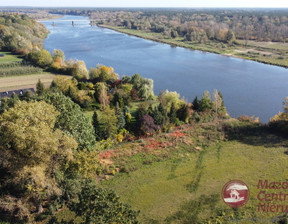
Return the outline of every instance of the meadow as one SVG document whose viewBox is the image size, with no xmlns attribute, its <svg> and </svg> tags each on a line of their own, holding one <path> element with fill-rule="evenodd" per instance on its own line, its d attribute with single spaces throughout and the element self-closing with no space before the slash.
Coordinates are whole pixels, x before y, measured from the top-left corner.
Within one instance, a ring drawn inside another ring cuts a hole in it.
<svg viewBox="0 0 288 224">
<path fill-rule="evenodd" d="M 122 147 L 122 158 L 129 155 L 127 161 L 125 173 L 119 173 L 109 180 L 101 182 L 103 186 L 112 188 L 120 195 L 122 200 L 132 205 L 133 209 L 140 210 L 140 223 L 271 223 L 271 220 L 281 214 L 258 211 L 259 200 L 256 198 L 260 190 L 256 188 L 259 180 L 282 181 L 287 180 L 287 140 L 270 132 L 261 126 L 244 126 L 225 133 L 225 140 L 215 140 L 220 136 L 214 125 L 209 125 L 209 130 L 205 127 L 202 133 L 194 129 L 179 131 L 185 135 L 178 135 L 177 144 L 162 148 L 162 154 L 160 147 L 141 153 L 135 153 L 138 149 L 137 144 L 127 148 L 127 144 Z M 236 210 L 224 204 L 221 198 L 221 192 L 225 183 L 234 179 L 243 180 L 250 188 L 250 199 L 246 205 Z M 163 136 L 154 137 L 153 142 L 163 142 Z M 166 141 L 171 142 L 175 140 L 167 134 Z M 149 145 L 150 140 L 146 139 L 140 144 Z M 211 143 L 206 145 L 208 135 Z M 116 159 L 112 159 L 118 167 Z M 151 154 L 156 156 L 153 161 Z"/>
<path fill-rule="evenodd" d="M 4 57 L 0 57 L 0 63 L 7 63 L 19 61 L 23 61 L 22 60 L 18 55 L 14 55 L 10 52 L 0 52 L 1 55 L 4 55 Z"/>
</svg>

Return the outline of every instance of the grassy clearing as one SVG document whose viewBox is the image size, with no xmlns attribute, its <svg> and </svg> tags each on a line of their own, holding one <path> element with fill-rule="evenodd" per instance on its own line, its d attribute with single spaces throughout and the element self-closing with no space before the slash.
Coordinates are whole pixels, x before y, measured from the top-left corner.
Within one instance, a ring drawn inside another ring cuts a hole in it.
<svg viewBox="0 0 288 224">
<path fill-rule="evenodd" d="M 7 63 L 11 62 L 22 61 L 21 57 L 20 59 L 19 56 L 15 55 L 14 55 L 10 52 L 0 52 L 0 54 L 4 54 L 5 55 L 4 57 L 0 57 L 0 63 L 5 63 L 9 62 Z"/>
<path fill-rule="evenodd" d="M 0 78 L 0 90 L 1 92 L 5 91 L 9 91 L 13 90 L 31 88 L 35 88 L 38 81 L 40 79 L 42 83 L 43 83 L 45 87 L 49 87 L 52 81 L 55 77 L 55 74 L 49 73 L 39 73 L 41 74 L 25 75 L 20 76 L 6 77 Z M 62 76 L 64 77 L 71 78 L 71 76 Z"/>
<path fill-rule="evenodd" d="M 174 151 L 180 151 L 167 159 L 140 166 L 134 171 L 127 173 L 120 173 L 110 180 L 102 182 L 103 186 L 110 187 L 114 189 L 121 197 L 123 201 L 131 204 L 133 208 L 141 211 L 140 220 L 143 223 L 166 223 L 165 219 L 169 220 L 174 223 L 195 223 L 208 219 L 212 216 L 218 216 L 219 220 L 229 217 L 234 221 L 230 220 L 222 223 L 271 223 L 270 218 L 279 215 L 279 213 L 273 213 L 257 212 L 258 204 L 257 195 L 260 191 L 257 187 L 259 179 L 273 181 L 286 181 L 288 173 L 287 168 L 288 157 L 285 153 L 287 150 L 287 140 L 256 128 L 246 132 L 228 134 L 229 141 L 221 141 L 206 147 L 202 147 L 202 151 L 195 151 L 193 145 L 184 144 L 180 141 L 176 144 Z M 235 220 L 235 211 L 230 208 L 222 202 L 220 195 L 223 185 L 231 179 L 238 179 L 243 181 L 249 186 L 250 192 L 250 199 L 248 203 L 237 211 L 237 216 L 239 220 Z M 207 203 L 200 206 L 198 202 L 200 197 L 206 199 Z M 197 144 L 197 140 L 203 137 L 199 136 L 193 139 L 194 143 Z M 195 222 L 188 222 L 189 216 L 193 218 Z M 135 152 L 138 147 L 134 145 Z"/>
<path fill-rule="evenodd" d="M 265 48 L 269 49 L 280 50 L 288 51 L 288 43 L 272 42 L 263 42 L 251 41 L 247 41 L 247 45 L 249 46 Z M 243 40 L 239 40 L 238 42 L 243 45 L 245 44 L 245 41 Z"/>
<path fill-rule="evenodd" d="M 165 38 L 162 34 L 154 33 L 150 33 L 145 31 L 128 29 L 121 27 L 106 25 L 100 25 L 103 27 L 111 29 L 120 32 L 139 37 L 163 43 L 169 44 L 173 46 L 177 46 L 201 51 L 214 53 L 246 59 L 268 64 L 280 66 L 288 68 L 288 43 L 260 42 L 252 41 L 248 41 L 247 47 L 245 44 L 245 41 L 239 40 L 237 44 L 230 45 L 225 43 L 209 41 L 206 43 L 201 43 L 189 41 L 186 41 L 182 38 L 177 38 L 173 39 L 169 38 Z"/>
</svg>

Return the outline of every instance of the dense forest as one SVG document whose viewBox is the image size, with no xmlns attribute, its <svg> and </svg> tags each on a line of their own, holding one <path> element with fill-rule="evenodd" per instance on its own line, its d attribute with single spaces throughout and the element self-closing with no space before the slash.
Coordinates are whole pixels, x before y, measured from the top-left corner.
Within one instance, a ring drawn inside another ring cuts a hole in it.
<svg viewBox="0 0 288 224">
<path fill-rule="evenodd" d="M 209 145 L 217 146 L 220 152 L 220 143 L 236 136 L 241 136 L 247 129 L 235 125 L 239 121 L 252 127 L 251 132 L 263 129 L 283 134 L 287 133 L 288 123 L 288 98 L 284 103 L 284 111 L 275 116 L 267 126 L 261 126 L 256 118 L 244 116 L 240 117 L 237 122 L 229 117 L 226 111 L 222 94 L 216 90 L 211 93 L 205 91 L 201 97 L 195 96 L 193 102 L 185 102 L 177 92 L 164 91 L 157 96 L 153 91 L 153 80 L 144 78 L 137 74 L 120 78 L 113 68 L 102 65 L 88 69 L 83 61 L 66 60 L 64 52 L 56 49 L 51 53 L 42 48 L 42 42 L 48 32 L 44 27 L 25 15 L 11 14 L 0 14 L 1 50 L 8 50 L 22 55 L 26 62 L 58 74 L 70 75 L 70 79 L 56 77 L 49 88 L 45 88 L 39 79 L 35 93 L 28 91 L 23 95 L 0 99 L 0 223 L 32 223 L 37 222 L 58 223 L 138 223 L 139 212 L 122 202 L 113 190 L 101 187 L 99 183 L 118 173 L 129 173 L 144 165 L 169 159 L 178 152 L 181 157 L 200 152 L 196 167 L 199 171 L 198 180 L 202 174 L 201 159 Z M 206 14 L 179 12 L 174 16 L 173 12 L 156 11 L 152 14 L 136 11 L 126 12 L 102 11 L 97 13 L 86 11 L 94 19 L 100 19 L 104 23 L 118 23 L 134 29 L 148 29 L 154 32 L 165 32 L 169 34 L 186 36 L 194 32 L 219 41 L 227 41 L 227 34 L 246 39 L 257 38 L 274 38 L 272 33 L 267 37 L 267 33 L 241 36 L 245 19 L 239 21 L 241 13 L 237 17 L 217 14 L 210 17 Z M 276 29 L 283 30 L 282 41 L 286 40 L 286 16 L 280 16 L 278 11 L 274 18 L 271 14 L 266 21 L 263 17 L 260 26 L 271 25 L 267 32 Z M 193 209 L 192 217 L 182 212 L 168 218 L 166 223 L 190 217 L 190 221 L 198 219 L 199 209 Z M 213 207 L 216 202 L 216 197 L 201 196 L 204 206 Z M 189 134 L 176 131 L 182 128 L 193 128 L 193 138 L 178 139 Z M 151 136 L 162 136 L 166 141 L 159 142 L 142 143 Z M 68 220 L 57 216 L 63 210 L 71 212 Z M 199 186 L 194 182 L 186 186 L 192 193 Z M 219 218 L 225 219 L 218 213 L 213 217 L 208 217 L 207 224 Z M 193 201 L 185 206 L 200 206 L 199 201 Z M 109 163 L 111 156 L 115 153 L 115 164 Z M 126 143 L 133 144 L 131 151 L 124 147 Z M 216 28 L 214 33 L 206 34 L 212 27 Z M 133 161 L 134 156 L 138 154 L 141 159 Z M 188 145 L 188 149 L 184 149 L 183 144 Z M 115 18 L 110 21 L 103 18 Z M 237 28 L 237 21 L 242 24 Z M 256 13 L 255 18 L 261 18 Z M 90 113 L 90 118 L 84 115 Z M 278 25 L 276 17 L 280 19 Z M 187 24 L 194 29 L 187 28 Z"/>
<path fill-rule="evenodd" d="M 45 27 L 41 24 L 35 21 L 30 19 L 27 15 L 23 14 L 22 15 L 16 14 L 0 14 L 0 49 L 3 50 L 11 51 L 17 54 L 27 54 L 34 49 L 41 49 L 42 45 L 43 39 L 47 36 L 48 32 Z"/>
<path fill-rule="evenodd" d="M 232 43 L 237 39 L 242 40 L 270 41 L 285 42 L 288 40 L 288 23 L 287 10 L 276 9 L 272 10 L 266 9 L 209 9 L 202 10 L 198 9 L 109 9 L 60 9 L 49 10 L 53 13 L 81 15 L 86 15 L 100 23 L 127 27 L 128 29 L 143 30 L 152 32 L 161 33 L 166 36 L 173 38 L 180 36 L 189 41 L 195 41 L 204 42 L 208 40 L 215 40 L 223 42 Z"/>
</svg>

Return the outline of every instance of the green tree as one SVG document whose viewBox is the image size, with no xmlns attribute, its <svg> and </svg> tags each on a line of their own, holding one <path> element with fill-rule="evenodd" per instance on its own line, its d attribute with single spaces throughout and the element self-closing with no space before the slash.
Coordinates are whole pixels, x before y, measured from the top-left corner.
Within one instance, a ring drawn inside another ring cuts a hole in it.
<svg viewBox="0 0 288 224">
<path fill-rule="evenodd" d="M 152 116 L 154 120 L 156 125 L 158 125 L 163 126 L 165 123 L 167 118 L 167 114 L 165 109 L 164 108 L 161 103 L 158 105 L 159 106 L 155 108 L 152 113 Z"/>
<path fill-rule="evenodd" d="M 121 108 L 120 108 L 118 103 L 116 104 L 116 108 L 115 112 L 117 117 L 117 126 L 118 130 L 123 129 L 125 126 L 126 125 L 125 118 L 124 114 Z"/>
<path fill-rule="evenodd" d="M 158 98 L 159 102 L 168 110 L 166 111 L 170 111 L 170 109 L 173 102 L 174 104 L 174 105 L 176 109 L 177 110 L 186 103 L 184 101 L 180 99 L 180 95 L 176 92 L 177 91 L 171 92 L 167 90 L 166 90 L 162 92 L 161 92 Z"/>
<path fill-rule="evenodd" d="M 196 96 L 193 101 L 192 103 L 193 109 L 193 110 L 198 111 L 200 107 L 198 97 Z"/>
<path fill-rule="evenodd" d="M 190 118 L 190 111 L 188 105 L 184 104 L 177 112 L 177 117 L 178 117 L 180 121 L 182 121 L 186 123 L 188 123 Z"/>
<path fill-rule="evenodd" d="M 94 150 L 96 142 L 95 141 L 95 136 L 93 126 L 85 116 L 81 110 L 80 106 L 74 103 L 70 98 L 63 95 L 62 93 L 57 92 L 55 93 L 47 93 L 43 95 L 42 99 L 48 103 L 54 105 L 56 109 L 61 113 L 57 117 L 57 121 L 55 127 L 60 129 L 64 132 L 73 137 L 77 140 L 79 149 L 82 150 L 86 149 L 86 150 L 90 151 Z"/>
<path fill-rule="evenodd" d="M 122 203 L 117 195 L 113 191 L 109 189 L 105 189 L 97 187 L 95 183 L 91 181 L 87 181 L 83 187 L 78 197 L 78 202 L 74 202 L 68 207 L 77 214 L 76 215 L 83 218 L 83 221 L 80 223 L 86 224 L 99 223 L 118 223 L 137 224 L 138 222 L 137 220 L 138 212 L 132 210 L 130 206 Z"/>
<path fill-rule="evenodd" d="M 39 79 L 36 85 L 36 92 L 38 95 L 42 95 L 44 91 L 44 85 L 41 81 L 40 79 Z"/>
<path fill-rule="evenodd" d="M 117 133 L 117 126 L 118 120 L 114 109 L 107 106 L 101 110 L 101 126 L 103 134 L 103 137 L 106 139 L 113 136 Z"/>
<path fill-rule="evenodd" d="M 98 116 L 97 111 L 94 111 L 92 119 L 92 124 L 94 128 L 96 140 L 99 141 L 103 139 L 102 128 L 101 130 L 100 122 Z"/>
<path fill-rule="evenodd" d="M 139 91 L 143 81 L 143 78 L 139 75 L 141 74 L 134 74 L 131 78 L 131 82 L 133 85 L 135 89 Z"/>
<path fill-rule="evenodd" d="M 170 122 L 174 124 L 177 122 L 177 111 L 174 103 L 172 103 L 169 114 L 168 115 Z"/>
<path fill-rule="evenodd" d="M 53 63 L 53 59 L 52 56 L 49 51 L 48 51 L 44 49 L 40 50 L 35 50 L 30 53 L 29 52 L 28 59 L 29 60 L 43 68 L 47 68 Z"/>
<path fill-rule="evenodd" d="M 140 98 L 147 100 L 153 99 L 154 95 L 154 90 L 153 92 L 154 84 L 154 83 L 152 79 L 143 79 L 143 80 L 139 89 L 139 94 Z"/>
<path fill-rule="evenodd" d="M 212 109 L 212 103 L 209 91 L 204 91 L 204 92 L 200 101 L 199 102 L 199 110 L 202 111 L 207 111 Z"/>
</svg>

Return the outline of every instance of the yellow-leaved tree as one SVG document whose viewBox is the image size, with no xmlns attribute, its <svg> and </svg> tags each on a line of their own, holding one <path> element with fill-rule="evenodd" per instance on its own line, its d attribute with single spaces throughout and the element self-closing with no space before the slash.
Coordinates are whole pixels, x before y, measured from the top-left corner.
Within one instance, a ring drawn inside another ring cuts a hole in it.
<svg viewBox="0 0 288 224">
<path fill-rule="evenodd" d="M 55 107 L 43 101 L 37 102 L 23 102 L 19 101 L 16 105 L 0 115 L 0 169 L 2 176 L 0 183 L 1 188 L 6 189 L 6 195 L 0 197 L 0 209 L 2 214 L 10 214 L 9 217 L 13 214 L 13 220 L 29 222 L 33 212 L 41 213 L 44 210 L 42 206 L 45 201 L 54 196 L 61 195 L 62 192 L 54 177 L 55 170 L 63 170 L 73 158 L 73 153 L 77 148 L 77 142 L 71 137 L 65 134 L 60 130 L 54 128 L 56 119 L 59 114 Z"/>
</svg>

